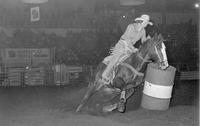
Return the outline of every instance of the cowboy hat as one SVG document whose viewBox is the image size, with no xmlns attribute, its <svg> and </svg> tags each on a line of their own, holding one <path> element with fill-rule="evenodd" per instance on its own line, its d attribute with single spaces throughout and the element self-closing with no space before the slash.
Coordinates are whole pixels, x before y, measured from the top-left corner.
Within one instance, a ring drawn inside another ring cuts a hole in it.
<svg viewBox="0 0 200 126">
<path fill-rule="evenodd" d="M 134 20 L 136 21 L 140 21 L 138 20 L 145 22 L 146 22 L 150 25 L 154 25 L 153 24 L 152 22 L 149 22 L 150 19 L 149 15 L 144 14 L 139 17 Z"/>
</svg>

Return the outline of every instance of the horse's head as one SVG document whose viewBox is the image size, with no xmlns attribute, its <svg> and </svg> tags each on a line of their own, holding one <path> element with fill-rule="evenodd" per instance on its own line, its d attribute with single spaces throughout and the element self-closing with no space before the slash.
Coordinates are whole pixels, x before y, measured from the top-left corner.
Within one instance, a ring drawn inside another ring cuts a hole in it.
<svg viewBox="0 0 200 126">
<path fill-rule="evenodd" d="M 161 34 L 157 35 L 159 34 L 154 34 L 154 36 L 150 39 L 149 39 L 145 42 L 141 48 L 143 48 L 143 50 L 146 50 L 146 54 L 149 60 L 153 60 L 153 62 L 157 63 L 159 66 L 159 68 L 164 69 L 165 69 L 169 66 L 168 63 L 166 52 L 165 48 L 166 49 L 164 42 L 163 42 L 164 40 Z"/>
</svg>

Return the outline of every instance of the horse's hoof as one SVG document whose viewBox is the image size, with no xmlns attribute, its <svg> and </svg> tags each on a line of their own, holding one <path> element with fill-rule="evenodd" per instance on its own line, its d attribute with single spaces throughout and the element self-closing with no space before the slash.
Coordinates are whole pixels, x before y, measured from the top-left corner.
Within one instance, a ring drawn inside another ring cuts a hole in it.
<svg viewBox="0 0 200 126">
<path fill-rule="evenodd" d="M 117 109 L 120 113 L 124 113 L 125 111 L 125 103 L 123 102 L 119 102 L 118 107 L 117 105 Z"/>
</svg>

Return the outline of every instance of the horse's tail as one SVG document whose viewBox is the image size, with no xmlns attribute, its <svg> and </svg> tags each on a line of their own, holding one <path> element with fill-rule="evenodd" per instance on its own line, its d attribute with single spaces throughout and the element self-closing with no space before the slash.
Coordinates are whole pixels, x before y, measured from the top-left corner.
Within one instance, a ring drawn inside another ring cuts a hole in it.
<svg viewBox="0 0 200 126">
<path fill-rule="evenodd" d="M 76 112 L 80 112 L 83 107 L 87 101 L 92 95 L 95 87 L 92 83 L 89 83 L 87 91 L 84 96 L 81 102 L 78 107 L 77 106 Z"/>
<path fill-rule="evenodd" d="M 93 83 L 91 81 L 88 86 L 87 92 L 85 94 L 82 100 L 80 105 L 77 107 L 76 112 L 80 112 L 83 107 L 87 102 L 90 97 L 91 99 L 91 96 L 95 94 L 103 85 L 104 84 L 100 83 L 100 81 L 96 82 Z"/>
</svg>

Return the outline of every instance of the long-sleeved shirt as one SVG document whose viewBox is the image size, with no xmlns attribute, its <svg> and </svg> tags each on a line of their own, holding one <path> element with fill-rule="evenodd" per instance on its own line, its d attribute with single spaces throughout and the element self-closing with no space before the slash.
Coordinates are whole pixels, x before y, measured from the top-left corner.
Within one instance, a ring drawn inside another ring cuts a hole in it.
<svg viewBox="0 0 200 126">
<path fill-rule="evenodd" d="M 139 40 L 140 40 L 140 38 L 143 43 L 146 39 L 146 33 L 144 28 L 143 28 L 140 30 L 139 31 L 136 25 L 138 24 L 133 23 L 135 24 L 129 24 L 126 29 L 125 33 L 121 36 L 122 39 L 129 43 L 133 45 Z"/>
</svg>

